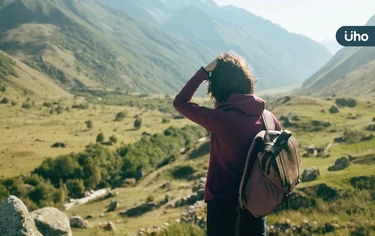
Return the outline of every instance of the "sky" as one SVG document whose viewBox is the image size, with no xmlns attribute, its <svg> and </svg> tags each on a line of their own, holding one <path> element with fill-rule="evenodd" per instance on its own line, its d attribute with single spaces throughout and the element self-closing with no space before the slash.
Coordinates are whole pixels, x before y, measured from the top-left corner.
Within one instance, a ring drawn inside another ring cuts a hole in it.
<svg viewBox="0 0 375 236">
<path fill-rule="evenodd" d="M 341 26 L 348 25 L 364 25 L 375 13 L 375 0 L 213 0 L 220 5 L 234 5 L 245 9 L 253 13 L 280 25 L 281 26 L 291 32 L 301 34 L 319 42 L 326 40 L 335 39 L 336 32 Z"/>
</svg>

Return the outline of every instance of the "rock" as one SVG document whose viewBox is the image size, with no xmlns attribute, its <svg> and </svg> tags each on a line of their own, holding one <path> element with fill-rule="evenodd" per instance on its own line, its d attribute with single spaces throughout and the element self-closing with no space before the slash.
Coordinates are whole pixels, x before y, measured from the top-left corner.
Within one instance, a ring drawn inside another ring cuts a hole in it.
<svg viewBox="0 0 375 236">
<path fill-rule="evenodd" d="M 107 211 L 108 212 L 114 211 L 119 206 L 119 202 L 117 201 L 111 201 L 110 205 Z"/>
<path fill-rule="evenodd" d="M 26 207 L 21 200 L 14 196 L 10 196 L 8 199 L 3 202 L 0 206 L 0 232 L 2 236 L 42 236 L 37 229 L 35 225 L 34 221 L 30 215 Z"/>
<path fill-rule="evenodd" d="M 328 168 L 329 171 L 337 171 L 342 170 L 346 168 L 350 165 L 350 159 L 347 157 L 342 157 L 336 160 L 334 165 Z"/>
<path fill-rule="evenodd" d="M 338 113 L 339 112 L 339 108 L 335 105 L 333 105 L 329 110 L 330 113 L 333 114 Z"/>
<path fill-rule="evenodd" d="M 349 107 L 351 108 L 356 106 L 357 104 L 356 105 L 356 100 L 351 98 L 337 98 L 335 103 L 339 106 L 342 107 Z"/>
<path fill-rule="evenodd" d="M 31 212 L 31 216 L 34 220 L 35 224 L 40 232 L 45 236 L 72 236 L 72 231 L 71 231 L 69 219 L 66 214 L 53 207 L 44 207 L 46 208 L 39 209 Z"/>
<path fill-rule="evenodd" d="M 114 223 L 113 222 L 108 222 L 104 227 L 103 226 L 104 230 L 108 231 L 112 231 L 113 232 L 117 231 L 117 229 Z"/>
<path fill-rule="evenodd" d="M 320 174 L 319 169 L 315 168 L 317 167 L 311 167 L 313 168 L 306 169 L 303 171 L 302 178 L 302 182 L 307 182 L 312 181 L 316 179 L 317 179 Z"/>
<path fill-rule="evenodd" d="M 71 228 L 80 228 L 82 229 L 87 228 L 91 228 L 92 226 L 87 222 L 88 221 L 83 219 L 79 216 L 72 216 L 70 219 L 70 224 Z"/>
</svg>

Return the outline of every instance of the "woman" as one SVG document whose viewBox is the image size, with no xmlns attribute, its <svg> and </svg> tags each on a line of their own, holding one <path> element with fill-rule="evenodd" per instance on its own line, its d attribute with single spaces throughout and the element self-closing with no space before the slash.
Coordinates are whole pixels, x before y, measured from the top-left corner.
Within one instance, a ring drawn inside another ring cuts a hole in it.
<svg viewBox="0 0 375 236">
<path fill-rule="evenodd" d="M 187 83 L 174 100 L 174 107 L 182 114 L 189 119 L 205 128 L 211 132 L 210 159 L 204 198 L 207 203 L 207 236 L 231 236 L 235 235 L 237 215 L 238 193 L 247 154 L 252 141 L 258 132 L 265 129 L 261 116 L 265 108 L 265 102 L 260 98 L 254 95 L 254 82 L 253 77 L 246 63 L 241 57 L 227 53 L 220 55 L 206 67 L 202 67 Z M 266 227 L 265 218 L 257 218 L 247 211 L 241 211 L 240 224 L 240 235 L 266 235 Z M 208 93 L 216 104 L 215 109 L 206 108 L 191 102 L 192 96 L 204 80 L 208 81 Z M 281 131 L 281 126 L 274 116 L 275 127 Z"/>
</svg>

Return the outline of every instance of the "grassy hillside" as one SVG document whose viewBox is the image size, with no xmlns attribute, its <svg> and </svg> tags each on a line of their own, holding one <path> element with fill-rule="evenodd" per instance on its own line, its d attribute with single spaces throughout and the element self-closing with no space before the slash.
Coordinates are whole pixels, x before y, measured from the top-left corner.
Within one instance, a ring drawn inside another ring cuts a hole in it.
<svg viewBox="0 0 375 236">
<path fill-rule="evenodd" d="M 375 82 L 374 78 L 375 68 L 375 49 L 372 47 L 358 47 L 350 48 L 348 47 L 341 50 L 324 66 L 305 82 L 300 90 L 296 90 L 302 94 L 309 94 L 319 96 L 328 96 L 334 94 L 338 95 L 361 96 L 375 96 Z M 367 25 L 375 25 L 375 15 L 369 21 Z"/>
<path fill-rule="evenodd" d="M 70 0 L 66 1 L 58 0 L 47 1 L 27 0 L 12 0 L 10 1 L 1 1 L 0 18 L 0 49 L 23 61 L 32 67 L 48 75 L 55 80 L 62 86 L 68 89 L 95 88 L 113 88 L 120 87 L 127 90 L 148 93 L 175 93 L 200 65 L 210 60 L 213 56 L 210 50 L 178 39 L 149 24 L 140 22 L 124 14 L 89 0 L 79 1 Z"/>
<path fill-rule="evenodd" d="M 285 220 L 290 219 L 293 224 L 302 225 L 304 220 L 308 222 L 310 231 L 306 231 L 302 234 L 294 232 L 294 235 L 372 235 L 375 222 L 371 220 L 373 212 L 373 188 L 358 189 L 354 183 L 359 176 L 372 176 L 375 170 L 373 165 L 375 138 L 366 141 L 354 140 L 342 143 L 334 143 L 328 152 L 329 157 L 315 157 L 303 158 L 301 170 L 315 166 L 320 170 L 320 176 L 317 180 L 300 184 L 297 189 L 296 193 L 299 198 L 292 198 L 290 202 L 291 210 L 281 210 L 268 217 L 268 225 L 286 225 Z M 120 194 L 112 199 L 104 199 L 85 205 L 79 206 L 67 212 L 69 214 L 77 214 L 83 216 L 92 215 L 90 222 L 97 225 L 109 221 L 116 222 L 116 226 L 123 230 L 116 234 L 121 236 L 124 232 L 136 233 L 139 229 L 162 225 L 166 222 L 173 223 L 182 213 L 192 209 L 187 207 L 167 208 L 167 204 L 138 217 L 120 217 L 118 213 L 139 204 L 145 203 L 148 197 L 152 196 L 155 202 L 161 201 L 167 193 L 171 198 L 171 205 L 183 197 L 189 196 L 195 180 L 206 173 L 208 165 L 208 145 L 198 144 L 196 155 L 190 153 L 183 155 L 175 162 L 157 170 L 140 181 L 136 187 L 118 188 L 114 190 Z M 366 126 L 372 123 L 375 100 L 357 100 L 357 105 L 352 108 L 341 108 L 338 114 L 329 114 L 328 109 L 335 103 L 334 99 L 329 100 L 292 96 L 290 101 L 283 103 L 282 100 L 268 103 L 277 117 L 290 117 L 292 123 L 289 127 L 282 121 L 284 128 L 291 130 L 299 142 L 301 155 L 307 146 L 314 144 L 319 147 L 327 147 L 335 138 L 343 136 L 345 130 L 354 131 L 368 137 L 372 132 L 365 130 Z M 350 154 L 356 158 L 347 169 L 340 171 L 328 171 L 328 167 L 334 164 L 336 159 Z M 188 166 L 193 169 L 193 174 L 188 174 L 185 178 L 177 179 L 170 174 L 178 168 L 184 168 Z M 105 231 L 96 229 L 74 230 L 76 235 L 89 235 L 95 232 L 100 235 L 108 235 Z M 106 213 L 103 217 L 99 216 L 105 212 L 112 200 L 122 201 L 117 211 Z M 331 122 L 329 127 L 316 126 L 314 121 Z M 329 228 L 332 223 L 346 226 L 341 228 Z M 183 229 L 179 235 L 189 235 L 187 229 Z M 173 226 L 167 236 L 178 230 Z M 169 182 L 167 190 L 161 187 Z M 317 224 L 322 225 L 323 228 L 315 229 Z M 285 232 L 278 235 L 291 235 Z M 325 183 L 326 189 L 320 186 Z M 360 224 L 368 219 L 367 223 Z M 203 236 L 204 229 L 200 230 Z"/>
<path fill-rule="evenodd" d="M 172 114 L 161 105 L 163 100 L 170 105 L 170 99 L 153 98 L 141 96 L 135 97 L 133 107 L 129 107 L 129 95 L 92 93 L 86 100 L 82 98 L 62 100 L 49 104 L 44 104 L 39 100 L 28 110 L 8 105 L 0 105 L 4 112 L 0 124 L 3 131 L 0 150 L 3 156 L 0 167 L 4 176 L 0 181 L 5 188 L 0 186 L 0 192 L 19 194 L 31 209 L 65 199 L 68 192 L 71 197 L 81 196 L 82 192 L 73 192 L 73 186 L 78 186 L 83 192 L 85 188 L 98 188 L 111 185 L 115 187 L 122 178 L 135 176 L 139 180 L 135 186 L 119 187 L 112 190 L 120 194 L 113 198 L 97 200 L 88 204 L 77 206 L 66 212 L 68 215 L 77 214 L 83 217 L 92 216 L 89 220 L 95 227 L 91 229 L 74 229 L 74 235 L 120 235 L 137 232 L 141 228 L 163 225 L 166 221 L 172 223 L 188 210 L 188 206 L 172 208 L 176 201 L 191 194 L 195 181 L 207 173 L 209 144 L 197 142 L 197 137 L 205 136 L 205 131 L 194 128 L 167 128 L 171 125 L 181 127 L 192 123 L 185 119 L 173 119 Z M 368 233 L 358 235 L 371 235 L 374 222 L 360 223 L 373 217 L 373 189 L 367 187 L 366 178 L 370 178 L 374 172 L 374 152 L 375 140 L 367 128 L 372 124 L 375 112 L 375 99 L 357 99 L 354 107 L 339 107 L 339 112 L 335 114 L 328 113 L 336 98 L 321 99 L 296 96 L 275 100 L 268 100 L 268 108 L 272 110 L 278 118 L 287 117 L 288 121 L 281 119 L 283 127 L 292 131 L 299 143 L 301 154 L 305 152 L 305 148 L 313 144 L 320 148 L 330 146 L 327 156 L 303 158 L 301 170 L 314 166 L 320 169 L 320 175 L 317 180 L 300 184 L 296 192 L 298 198 L 290 199 L 291 210 L 282 210 L 268 217 L 268 224 L 284 224 L 286 219 L 291 219 L 294 224 L 302 224 L 302 220 L 317 221 L 319 225 L 332 224 L 344 224 L 345 228 L 317 231 L 308 231 L 307 235 L 351 235 L 351 231 L 364 229 Z M 121 217 L 118 213 L 150 200 L 156 203 L 162 202 L 167 193 L 170 201 L 138 217 Z M 354 157 L 349 167 L 341 171 L 327 171 L 338 158 L 349 155 Z M 119 141 L 111 146 L 95 145 L 96 137 L 100 132 L 104 133 L 106 143 L 113 134 Z M 99 225 L 112 220 L 119 230 L 114 233 L 104 231 Z M 204 229 L 177 229 L 172 225 L 171 232 L 180 231 L 180 235 L 189 235 L 186 230 L 197 230 L 204 235 Z M 111 212 L 106 212 L 112 200 L 121 201 L 119 207 Z M 137 115 L 143 118 L 141 129 L 133 129 Z M 55 142 L 64 142 L 68 147 L 55 149 L 49 147 Z M 45 181 L 42 177 L 29 176 L 28 172 L 39 166 L 35 173 L 49 180 Z M 144 107 L 149 99 L 160 100 L 151 107 Z M 346 142 L 333 142 L 334 138 L 346 136 Z M 46 193 L 41 200 L 35 198 L 37 192 Z M 93 122 L 93 127 L 89 129 L 85 123 L 88 119 Z M 5 180 L 22 172 L 24 177 Z M 116 121 L 119 112 L 125 112 L 125 117 Z M 24 189 L 23 182 L 36 188 Z M 101 103 L 94 101 L 98 96 L 103 97 Z M 59 113 L 57 107 L 69 108 Z M 82 183 L 73 181 L 77 178 L 82 179 Z M 97 165 L 93 165 L 88 159 L 93 159 Z M 118 106 L 108 105 L 116 102 Z M 121 106 L 121 101 L 128 106 Z M 139 163 L 143 167 L 140 172 Z"/>
<path fill-rule="evenodd" d="M 51 99 L 56 99 L 66 97 L 71 97 L 72 95 L 68 92 L 59 87 L 58 84 L 53 81 L 47 76 L 34 69 L 31 68 L 25 64 L 14 58 L 4 52 L 0 51 L 0 83 L 1 91 L 0 95 L 2 99 L 5 97 L 17 103 L 21 102 L 28 97 L 36 98 Z"/>
</svg>

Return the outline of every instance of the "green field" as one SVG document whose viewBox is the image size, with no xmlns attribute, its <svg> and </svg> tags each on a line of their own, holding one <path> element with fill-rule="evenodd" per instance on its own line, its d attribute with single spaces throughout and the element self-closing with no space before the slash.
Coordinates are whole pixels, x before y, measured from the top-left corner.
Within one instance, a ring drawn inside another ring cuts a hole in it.
<svg viewBox="0 0 375 236">
<path fill-rule="evenodd" d="M 94 102 L 95 95 L 60 100 L 48 107 L 43 106 L 44 100 L 32 100 L 33 105 L 29 110 L 7 104 L 1 104 L 2 115 L 0 121 L 2 133 L 0 142 L 1 168 L 1 179 L 27 174 L 49 157 L 53 158 L 70 153 L 81 153 L 87 145 L 95 143 L 97 134 L 103 132 L 107 141 L 114 134 L 118 139 L 118 143 L 106 148 L 114 152 L 124 145 L 139 142 L 144 131 L 150 134 L 162 133 L 171 125 L 179 128 L 192 123 L 186 119 L 173 119 L 173 108 L 165 113 L 159 111 L 171 104 L 170 98 L 135 97 L 133 107 L 128 106 L 128 102 L 132 95 L 119 94 L 114 96 L 103 96 L 104 100 Z M 313 206 L 299 206 L 298 210 L 279 211 L 268 217 L 268 224 L 274 224 L 290 219 L 298 225 L 305 219 L 325 223 L 339 222 L 344 225 L 353 218 L 359 221 L 371 219 L 375 210 L 372 205 L 374 193 L 371 189 L 356 189 L 350 182 L 353 177 L 374 175 L 375 170 L 374 163 L 375 139 L 363 141 L 357 138 L 370 137 L 372 132 L 366 131 L 366 127 L 371 124 L 375 113 L 374 100 L 357 99 L 355 108 L 339 107 L 339 113 L 330 114 L 329 110 L 337 98 L 321 99 L 307 97 L 291 96 L 289 101 L 284 103 L 280 100 L 268 100 L 269 107 L 277 117 L 290 117 L 291 123 L 287 125 L 281 121 L 285 129 L 291 130 L 299 142 L 301 154 L 305 152 L 305 148 L 313 144 L 319 147 L 327 147 L 335 138 L 343 136 L 346 130 L 351 131 L 350 135 L 355 134 L 348 142 L 332 144 L 328 151 L 329 157 L 309 157 L 302 160 L 301 172 L 306 168 L 316 166 L 320 171 L 320 176 L 317 180 L 300 184 L 296 192 L 317 203 Z M 137 218 L 130 217 L 122 218 L 118 213 L 136 205 L 144 203 L 149 196 L 156 202 L 162 201 L 167 193 L 170 197 L 170 204 L 174 205 L 175 200 L 191 195 L 194 180 L 205 175 L 208 165 L 208 156 L 206 148 L 195 151 L 202 143 L 196 142 L 186 154 L 178 155 L 174 161 L 167 165 L 153 169 L 140 179 L 135 187 L 116 188 L 112 191 L 120 193 L 114 198 L 97 200 L 88 204 L 74 207 L 66 212 L 69 216 L 75 214 L 85 217 L 89 215 L 94 217 L 88 221 L 96 227 L 91 229 L 81 230 L 74 229 L 74 235 L 113 235 L 98 227 L 105 222 L 113 221 L 118 229 L 116 235 L 136 232 L 141 228 L 160 226 L 167 222 L 173 223 L 188 207 L 166 209 L 166 204 Z M 344 197 L 328 201 L 324 200 L 312 190 L 316 186 L 323 183 L 328 185 L 329 189 L 340 192 Z M 335 172 L 328 171 L 328 167 L 334 164 L 336 158 L 351 155 L 357 158 L 347 169 Z M 193 174 L 178 180 L 173 173 L 175 169 L 187 166 L 192 169 Z M 112 199 L 121 201 L 120 207 L 113 212 L 106 213 L 104 217 L 99 216 L 106 211 Z M 350 235 L 352 229 L 347 228 L 328 233 L 326 235 Z M 134 129 L 135 115 L 142 116 L 142 128 Z M 154 99 L 155 107 L 142 108 L 146 103 L 139 99 Z M 67 148 L 50 148 L 54 142 L 64 142 Z M 121 121 L 115 121 L 116 113 L 125 112 L 127 116 Z M 73 104 L 88 104 L 87 109 L 72 109 Z M 51 109 L 55 111 L 59 106 L 64 108 L 61 114 L 50 114 Z M 374 222 L 370 220 L 365 228 L 371 232 Z M 115 105 L 108 105 L 117 101 L 123 101 L 127 106 Z M 87 129 L 85 121 L 93 121 L 93 128 Z M 322 123 L 331 122 L 328 127 L 318 126 L 316 120 Z M 171 186 L 166 190 L 160 187 L 168 181 Z M 206 99 L 197 99 L 198 102 L 208 104 Z M 167 118 L 171 123 L 163 123 L 162 118 Z M 172 226 L 171 230 L 178 230 Z"/>
</svg>

